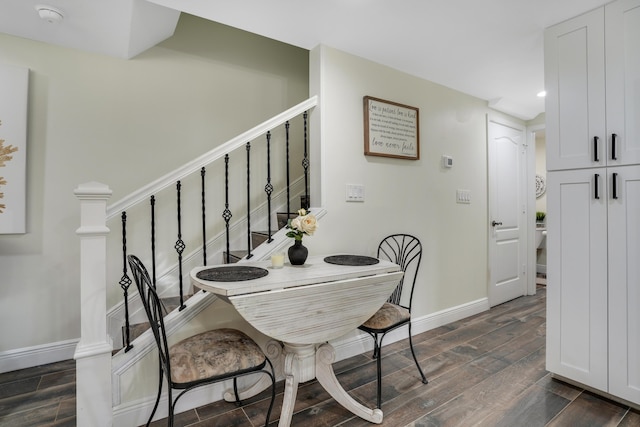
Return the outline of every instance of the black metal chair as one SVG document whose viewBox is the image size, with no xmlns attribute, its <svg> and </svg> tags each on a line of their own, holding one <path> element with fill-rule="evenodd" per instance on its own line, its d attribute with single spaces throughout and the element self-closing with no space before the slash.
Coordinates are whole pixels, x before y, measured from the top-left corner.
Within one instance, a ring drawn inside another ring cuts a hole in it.
<svg viewBox="0 0 640 427">
<path fill-rule="evenodd" d="M 413 347 L 411 329 L 411 307 L 416 279 L 422 256 L 422 247 L 420 241 L 416 237 L 406 234 L 394 234 L 383 239 L 378 248 L 377 256 L 382 259 L 386 259 L 399 265 L 405 274 L 386 303 L 369 319 L 358 328 L 370 334 L 374 340 L 374 347 L 373 356 L 376 360 L 377 366 L 377 407 L 381 408 L 382 375 L 381 362 L 381 355 L 382 341 L 387 333 L 400 327 L 408 325 L 410 349 L 424 385 L 429 383 L 419 364 Z M 408 298 L 404 299 L 404 306 L 401 302 L 402 296 L 408 294 Z"/>
<path fill-rule="evenodd" d="M 275 376 L 272 364 L 257 344 L 243 332 L 234 329 L 224 328 L 211 330 L 186 338 L 173 345 L 168 346 L 164 322 L 165 309 L 156 292 L 145 266 L 135 255 L 128 255 L 128 261 L 143 303 L 158 348 L 159 358 L 159 382 L 158 393 L 153 410 L 146 425 L 149 425 L 158 407 L 163 385 L 163 376 L 168 382 L 168 425 L 173 427 L 175 406 L 179 398 L 192 389 L 217 382 L 233 379 L 233 385 L 237 406 L 241 405 L 238 394 L 237 381 L 239 377 L 260 372 L 271 377 L 271 401 L 266 417 L 265 426 L 268 425 L 275 398 Z M 173 401 L 172 397 L 173 389 L 182 390 Z M 270 370 L 265 369 L 268 363 Z"/>
</svg>

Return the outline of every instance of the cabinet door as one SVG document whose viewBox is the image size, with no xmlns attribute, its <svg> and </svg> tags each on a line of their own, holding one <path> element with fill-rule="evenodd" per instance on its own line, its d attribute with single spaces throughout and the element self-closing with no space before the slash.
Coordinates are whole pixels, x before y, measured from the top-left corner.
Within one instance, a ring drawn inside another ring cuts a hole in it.
<svg viewBox="0 0 640 427">
<path fill-rule="evenodd" d="M 593 11 L 549 28 L 545 32 L 544 48 L 545 62 L 545 83 L 547 94 L 545 104 L 546 116 L 547 170 L 555 170 L 594 167 L 606 165 L 605 106 L 604 24 L 604 9 L 600 8 Z"/>
<path fill-rule="evenodd" d="M 627 165 L 640 163 L 640 0 L 620 0 L 606 5 L 605 12 L 606 75 L 607 143 L 607 165 L 613 165 L 623 164 Z"/>
<path fill-rule="evenodd" d="M 609 200 L 609 379 L 609 392 L 624 399 L 640 404 L 640 166 L 609 168 L 608 172 L 611 179 L 611 196 Z"/>
<path fill-rule="evenodd" d="M 595 169 L 549 172 L 547 176 L 547 201 L 548 205 L 547 224 L 547 369 L 552 372 L 606 392 L 608 367 L 607 350 L 607 227 L 606 168 Z"/>
</svg>

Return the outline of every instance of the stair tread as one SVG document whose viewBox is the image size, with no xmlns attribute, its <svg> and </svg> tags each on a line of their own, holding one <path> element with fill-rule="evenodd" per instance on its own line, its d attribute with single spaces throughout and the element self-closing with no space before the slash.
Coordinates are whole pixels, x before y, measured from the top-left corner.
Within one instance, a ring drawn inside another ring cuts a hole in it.
<svg viewBox="0 0 640 427">
<path fill-rule="evenodd" d="M 174 297 L 168 297 L 162 298 L 162 302 L 169 313 L 180 306 L 180 299 L 179 295 Z M 185 302 L 193 295 L 186 295 L 183 297 Z"/>
<path fill-rule="evenodd" d="M 129 337 L 131 343 L 145 332 L 145 331 L 149 329 L 150 325 L 148 321 L 144 321 L 139 323 L 131 324 L 129 328 Z M 174 296 L 172 297 L 165 297 L 161 298 L 162 301 L 168 313 L 179 307 L 180 296 Z M 184 295 L 183 298 L 185 302 L 194 295 L 190 294 L 188 295 Z M 113 354 L 117 353 L 121 348 L 117 349 L 114 349 L 112 353 Z"/>
<path fill-rule="evenodd" d="M 269 232 L 265 230 L 266 231 L 252 231 L 253 234 L 257 234 L 261 235 L 268 236 Z M 273 230 L 272 233 L 273 235 Z"/>
<path fill-rule="evenodd" d="M 286 226 L 288 222 L 289 219 L 297 218 L 298 214 L 297 212 L 293 213 L 279 212 L 275 214 L 278 222 L 278 228 L 280 229 Z"/>
<path fill-rule="evenodd" d="M 150 325 L 149 322 L 144 322 L 136 324 L 130 325 L 130 341 L 133 341 L 148 329 L 149 329 Z"/>
<path fill-rule="evenodd" d="M 248 251 L 246 250 L 233 250 L 229 251 L 229 254 L 234 257 L 241 258 L 247 255 Z"/>
</svg>

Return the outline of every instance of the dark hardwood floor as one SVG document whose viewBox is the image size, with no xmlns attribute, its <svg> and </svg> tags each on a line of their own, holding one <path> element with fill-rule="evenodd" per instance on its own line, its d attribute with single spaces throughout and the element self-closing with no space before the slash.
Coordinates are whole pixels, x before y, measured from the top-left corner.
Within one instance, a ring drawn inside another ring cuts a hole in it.
<svg viewBox="0 0 640 427">
<path fill-rule="evenodd" d="M 76 389 L 75 382 L 76 376 L 74 359 L 42 366 L 0 374 L 0 426 L 22 427 L 31 426 L 48 426 L 64 427 L 76 425 L 75 417 L 76 405 L 75 393 Z"/>
<path fill-rule="evenodd" d="M 475 316 L 415 336 L 416 351 L 430 381 L 426 386 L 422 384 L 410 354 L 407 340 L 385 346 L 383 354 L 383 427 L 497 426 L 503 427 L 536 426 L 612 426 L 623 427 L 640 426 L 640 412 L 553 379 L 545 369 L 545 287 L 541 286 L 536 296 L 522 297 Z M 75 426 L 75 373 L 73 360 L 0 375 L 0 426 Z M 315 380 L 300 386 L 292 425 L 308 427 L 321 426 L 369 426 L 373 425 L 352 415 L 329 397 Z M 217 402 L 177 415 L 176 426 L 211 427 L 250 427 L 263 425 L 267 402 L 266 395 L 260 395 L 239 408 L 224 402 Z M 375 365 L 367 353 L 334 364 L 340 382 L 357 399 L 369 405 L 375 403 Z M 283 385 L 280 381 L 271 425 L 276 426 L 281 406 Z M 165 420 L 151 424 L 155 426 L 166 425 Z"/>
</svg>

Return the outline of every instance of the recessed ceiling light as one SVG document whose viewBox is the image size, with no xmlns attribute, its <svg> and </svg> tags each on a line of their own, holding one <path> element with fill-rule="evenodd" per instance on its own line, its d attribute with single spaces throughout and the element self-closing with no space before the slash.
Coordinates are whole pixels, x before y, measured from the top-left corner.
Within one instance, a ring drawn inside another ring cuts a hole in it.
<svg viewBox="0 0 640 427">
<path fill-rule="evenodd" d="M 538 93 L 537 94 L 538 97 L 545 97 L 546 95 L 546 91 L 542 90 L 544 91 L 542 91 Z"/>
<path fill-rule="evenodd" d="M 50 23 L 58 23 L 62 21 L 64 17 L 63 12 L 51 6 L 43 5 L 37 5 L 35 7 L 41 19 L 45 20 Z"/>
</svg>

